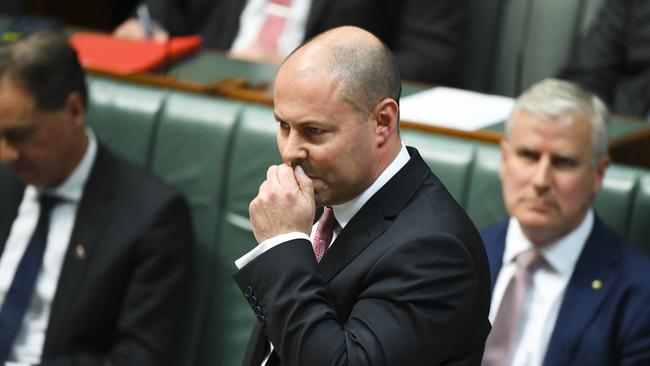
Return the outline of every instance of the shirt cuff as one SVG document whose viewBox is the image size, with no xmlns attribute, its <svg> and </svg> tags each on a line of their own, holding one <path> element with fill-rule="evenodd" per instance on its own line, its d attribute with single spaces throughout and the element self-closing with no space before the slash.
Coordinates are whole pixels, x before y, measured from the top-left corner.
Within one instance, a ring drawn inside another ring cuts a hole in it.
<svg viewBox="0 0 650 366">
<path fill-rule="evenodd" d="M 310 238 L 307 234 L 300 232 L 292 232 L 288 233 L 282 234 L 268 239 L 259 244 L 254 248 L 250 251 L 235 261 L 235 264 L 239 270 L 240 269 L 259 256 L 268 250 L 278 245 L 291 240 L 300 239 L 304 239 L 310 242 Z"/>
</svg>

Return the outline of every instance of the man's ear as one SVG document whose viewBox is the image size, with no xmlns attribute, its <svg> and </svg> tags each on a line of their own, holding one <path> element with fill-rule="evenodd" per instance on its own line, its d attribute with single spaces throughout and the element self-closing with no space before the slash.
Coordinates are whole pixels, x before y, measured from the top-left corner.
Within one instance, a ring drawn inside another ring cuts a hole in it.
<svg viewBox="0 0 650 366">
<path fill-rule="evenodd" d="M 500 142 L 499 145 L 501 153 L 501 163 L 499 169 L 499 177 L 502 182 L 503 182 L 503 178 L 505 166 L 506 162 L 509 157 L 509 146 L 507 141 L 504 137 Z"/>
<path fill-rule="evenodd" d="M 372 114 L 372 115 L 376 122 L 375 127 L 375 132 L 377 143 L 381 146 L 393 135 L 397 134 L 399 123 L 399 108 L 397 102 L 391 98 L 385 98 L 377 104 Z"/>
<path fill-rule="evenodd" d="M 606 155 L 599 159 L 599 160 L 596 164 L 596 177 L 593 189 L 593 193 L 596 194 L 600 191 L 605 174 L 607 168 L 611 162 L 609 155 Z"/>
<path fill-rule="evenodd" d="M 85 115 L 86 109 L 81 97 L 80 93 L 75 91 L 69 94 L 67 98 L 64 107 L 64 112 L 74 123 L 80 127 L 84 127 L 85 123 Z"/>
</svg>

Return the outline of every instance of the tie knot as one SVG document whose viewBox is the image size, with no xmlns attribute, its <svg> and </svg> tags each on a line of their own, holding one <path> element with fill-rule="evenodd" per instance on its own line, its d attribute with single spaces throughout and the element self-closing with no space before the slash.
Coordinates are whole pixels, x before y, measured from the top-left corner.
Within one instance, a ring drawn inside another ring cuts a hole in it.
<svg viewBox="0 0 650 366">
<path fill-rule="evenodd" d="M 47 194 L 41 194 L 39 197 L 39 204 L 42 212 L 50 212 L 53 207 L 57 204 L 63 200 L 60 197 Z"/>
<path fill-rule="evenodd" d="M 541 266 L 544 260 L 542 256 L 538 251 L 534 249 L 530 249 L 517 255 L 516 260 L 518 267 L 525 270 L 530 270 L 534 271 Z"/>
</svg>

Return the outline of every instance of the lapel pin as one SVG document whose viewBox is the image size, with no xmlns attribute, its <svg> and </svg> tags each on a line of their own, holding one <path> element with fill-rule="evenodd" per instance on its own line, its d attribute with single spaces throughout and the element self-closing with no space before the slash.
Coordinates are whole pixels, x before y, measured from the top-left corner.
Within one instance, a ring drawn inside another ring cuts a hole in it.
<svg viewBox="0 0 650 366">
<path fill-rule="evenodd" d="M 603 286 L 602 280 L 596 279 L 592 282 L 592 289 L 595 290 L 601 290 Z"/>
<path fill-rule="evenodd" d="M 79 245 L 76 245 L 74 253 L 75 253 L 76 257 L 80 259 L 84 259 L 86 256 L 86 251 L 83 245 L 81 244 L 77 244 Z"/>
</svg>

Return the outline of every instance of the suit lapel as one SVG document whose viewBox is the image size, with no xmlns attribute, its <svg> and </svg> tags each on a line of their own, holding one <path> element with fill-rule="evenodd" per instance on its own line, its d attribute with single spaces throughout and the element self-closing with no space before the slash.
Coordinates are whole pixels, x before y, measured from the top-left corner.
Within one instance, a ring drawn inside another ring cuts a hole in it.
<svg viewBox="0 0 650 366">
<path fill-rule="evenodd" d="M 386 226 L 383 213 L 383 209 L 377 199 L 373 197 L 353 218 L 339 235 L 335 242 L 325 255 L 319 264 L 319 267 L 325 281 L 328 282 L 374 240 L 385 230 Z"/>
<path fill-rule="evenodd" d="M 377 192 L 355 215 L 341 232 L 332 246 L 327 252 L 319 264 L 319 267 L 325 281 L 328 282 L 357 256 L 363 250 L 386 230 L 392 220 L 421 186 L 426 177 L 431 176 L 431 171 L 415 149 L 409 148 L 410 159 L 408 163 Z"/>
<path fill-rule="evenodd" d="M 66 317 L 74 314 L 70 311 L 65 310 L 72 307 L 79 289 L 96 251 L 111 213 L 110 204 L 115 180 L 116 170 L 114 158 L 98 144 L 97 156 L 80 201 L 75 222 L 66 254 L 52 308 L 50 320 L 48 327 L 44 354 L 53 347 L 53 343 L 58 339 L 63 339 L 60 335 L 67 327 L 69 321 Z"/>
<path fill-rule="evenodd" d="M 508 222 L 507 222 L 481 234 L 485 245 L 489 263 L 491 278 L 491 287 L 493 292 L 497 277 L 503 262 L 503 257 L 505 249 L 505 240 L 508 227 Z"/>
<path fill-rule="evenodd" d="M 616 268 L 620 260 L 620 249 L 611 244 L 621 241 L 606 229 L 600 219 L 596 217 L 593 229 L 581 254 L 573 274 L 568 284 L 559 312 L 555 327 L 548 347 L 544 365 L 570 364 L 579 342 L 588 326 L 599 311 L 608 294 L 614 287 L 617 275 Z M 599 289 L 594 288 L 592 284 L 595 280 L 600 280 L 603 286 Z"/>
<path fill-rule="evenodd" d="M 19 206 L 22 200 L 24 190 L 24 186 L 16 176 L 5 166 L 0 166 L 0 198 L 2 199 L 2 203 L 0 206 L 0 256 L 2 254 L 12 226 L 17 215 Z"/>
</svg>

